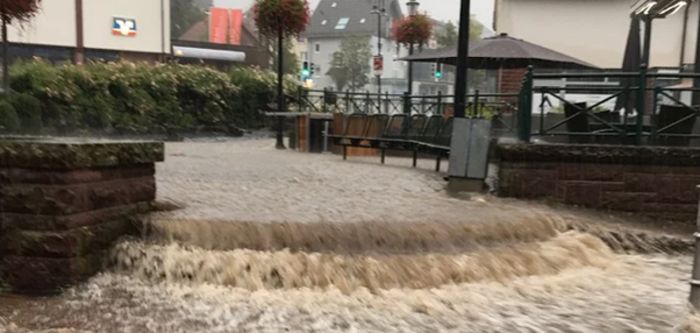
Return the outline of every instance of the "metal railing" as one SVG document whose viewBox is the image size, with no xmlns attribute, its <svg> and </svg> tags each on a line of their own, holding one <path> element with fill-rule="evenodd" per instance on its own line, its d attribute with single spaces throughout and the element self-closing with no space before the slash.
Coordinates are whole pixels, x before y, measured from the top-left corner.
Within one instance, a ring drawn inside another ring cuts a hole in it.
<svg viewBox="0 0 700 333">
<path fill-rule="evenodd" d="M 670 87 L 659 82 L 668 80 L 699 79 L 700 73 L 662 73 L 650 72 L 643 66 L 639 72 L 577 73 L 540 74 L 529 69 L 523 80 L 523 84 L 518 103 L 518 136 L 521 141 L 530 142 L 533 137 L 567 136 L 572 143 L 588 143 L 645 144 L 663 144 L 674 139 L 688 143 L 691 138 L 700 138 L 700 134 L 694 134 L 692 128 L 696 119 L 700 114 L 700 107 L 684 102 L 680 96 L 685 93 L 692 94 L 700 90 L 689 87 Z M 571 79 L 607 81 L 604 85 L 587 84 L 559 86 L 551 82 Z M 569 95 L 579 96 L 582 94 L 597 97 L 590 105 L 581 103 Z M 564 108 L 564 115 L 546 111 L 547 106 L 552 107 L 551 99 L 557 102 Z M 538 121 L 533 127 L 533 113 L 535 96 L 539 96 Z M 620 98 L 624 111 L 619 113 L 613 108 L 606 108 L 605 105 L 616 102 Z M 675 117 L 670 117 L 670 110 L 674 111 Z"/>
<path fill-rule="evenodd" d="M 307 90 L 300 87 L 295 96 L 288 96 L 290 110 L 301 112 L 341 113 L 350 114 L 356 113 L 369 114 L 412 114 L 440 115 L 453 112 L 454 106 L 454 96 L 440 93 L 433 95 L 425 95 L 417 96 L 413 95 L 384 93 L 380 95 L 368 92 L 338 92 L 327 90 Z M 473 94 L 468 95 L 469 104 L 467 108 L 467 114 L 476 117 L 496 117 L 503 114 L 517 114 L 517 108 L 518 94 L 481 93 L 477 91 Z M 510 127 L 514 124 L 506 124 Z"/>
</svg>

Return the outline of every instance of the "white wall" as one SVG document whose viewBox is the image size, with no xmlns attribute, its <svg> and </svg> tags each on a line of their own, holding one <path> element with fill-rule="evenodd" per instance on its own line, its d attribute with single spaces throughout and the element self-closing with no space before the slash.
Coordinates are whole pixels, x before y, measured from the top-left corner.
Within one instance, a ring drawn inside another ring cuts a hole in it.
<svg viewBox="0 0 700 333">
<path fill-rule="evenodd" d="M 41 3 L 40 12 L 29 22 L 22 24 L 14 23 L 8 30 L 8 39 L 13 42 L 40 44 L 57 46 L 74 47 L 76 43 L 75 12 L 74 0 L 46 0 Z"/>
<path fill-rule="evenodd" d="M 170 0 L 162 0 L 163 12 L 161 17 L 161 0 L 83 0 L 84 34 L 84 47 L 90 48 L 152 53 L 170 52 Z M 13 24 L 9 32 L 9 37 L 12 42 L 71 47 L 76 47 L 75 0 L 43 0 L 39 14 L 29 22 L 24 24 Z M 137 19 L 138 34 L 134 37 L 124 37 L 112 35 L 112 18 L 115 16 L 133 18 Z"/>
<path fill-rule="evenodd" d="M 495 28 L 499 33 L 504 32 L 508 34 L 564 53 L 604 68 L 620 68 L 630 24 L 629 14 L 634 0 L 497 0 Z M 682 11 L 668 18 L 655 20 L 652 31 L 652 40 L 651 66 L 678 66 L 680 61 L 683 15 Z M 691 8 L 688 29 L 688 42 L 685 63 L 694 62 L 695 39 L 697 28 L 697 1 Z"/>
<path fill-rule="evenodd" d="M 117 1 L 95 0 L 84 0 L 84 35 L 86 48 L 117 50 L 156 53 L 169 53 L 170 45 L 169 19 L 170 15 L 169 0 L 162 0 L 163 8 L 161 8 L 161 0 L 121 0 Z M 138 32 L 137 36 L 133 37 L 112 36 L 112 21 L 115 16 L 136 19 Z M 160 22 L 162 16 L 164 21 Z"/>
</svg>

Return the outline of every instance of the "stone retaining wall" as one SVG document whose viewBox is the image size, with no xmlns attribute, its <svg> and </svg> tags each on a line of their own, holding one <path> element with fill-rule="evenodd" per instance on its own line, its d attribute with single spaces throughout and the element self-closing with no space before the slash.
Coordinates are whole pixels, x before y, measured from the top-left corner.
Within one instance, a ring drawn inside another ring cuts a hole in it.
<svg viewBox="0 0 700 333">
<path fill-rule="evenodd" d="M 55 143 L 11 140 L 0 142 L 0 283 L 14 292 L 37 294 L 51 293 L 89 277 L 101 268 L 107 251 L 115 240 L 124 235 L 136 233 L 138 225 L 137 214 L 147 211 L 156 194 L 155 175 L 155 162 L 163 160 L 163 144 L 126 142 L 93 144 L 85 143 Z"/>
<path fill-rule="evenodd" d="M 498 189 L 500 195 L 519 198 L 551 198 L 569 204 L 605 210 L 632 212 L 663 220 L 694 221 L 697 215 L 698 197 L 696 186 L 700 184 L 700 149 L 688 148 L 586 145 L 548 144 L 499 144 L 496 150 L 500 161 Z"/>
</svg>

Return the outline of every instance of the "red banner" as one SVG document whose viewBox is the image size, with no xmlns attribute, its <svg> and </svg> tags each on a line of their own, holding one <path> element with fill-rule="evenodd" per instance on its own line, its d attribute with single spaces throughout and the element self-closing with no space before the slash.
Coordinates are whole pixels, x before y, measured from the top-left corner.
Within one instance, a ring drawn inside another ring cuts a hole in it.
<svg viewBox="0 0 700 333">
<path fill-rule="evenodd" d="M 241 45 L 241 39 L 243 20 L 243 14 L 242 10 L 238 9 L 231 9 L 230 12 L 230 25 L 229 29 L 230 44 L 235 45 Z"/>
<path fill-rule="evenodd" d="M 228 43 L 227 37 L 229 22 L 229 14 L 228 9 L 222 8 L 210 8 L 209 33 L 209 42 L 213 43 L 224 44 Z"/>
</svg>

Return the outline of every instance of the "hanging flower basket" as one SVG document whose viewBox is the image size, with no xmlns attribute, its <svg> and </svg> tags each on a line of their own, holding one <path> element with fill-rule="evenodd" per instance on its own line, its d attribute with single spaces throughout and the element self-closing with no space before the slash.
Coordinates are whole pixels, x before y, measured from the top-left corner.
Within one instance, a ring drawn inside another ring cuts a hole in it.
<svg viewBox="0 0 700 333">
<path fill-rule="evenodd" d="M 14 20 L 19 21 L 26 21 L 35 15 L 39 8 L 40 0 L 2 0 L 0 3 L 0 14 L 6 21 L 10 22 Z"/>
<path fill-rule="evenodd" d="M 397 42 L 406 46 L 415 45 L 422 46 L 428 43 L 432 35 L 432 31 L 433 27 L 430 18 L 424 14 L 418 14 L 414 16 L 408 16 L 395 21 L 392 27 L 392 36 Z"/>
<path fill-rule="evenodd" d="M 310 18 L 308 1 L 304 0 L 256 0 L 254 11 L 256 23 L 261 34 L 271 37 L 277 36 L 281 30 L 284 36 L 290 35 L 297 36 L 305 30 Z"/>
</svg>

